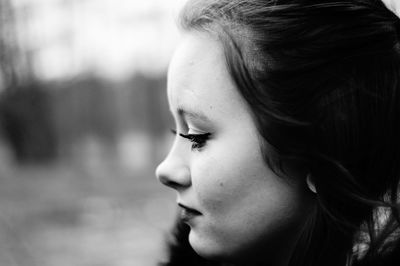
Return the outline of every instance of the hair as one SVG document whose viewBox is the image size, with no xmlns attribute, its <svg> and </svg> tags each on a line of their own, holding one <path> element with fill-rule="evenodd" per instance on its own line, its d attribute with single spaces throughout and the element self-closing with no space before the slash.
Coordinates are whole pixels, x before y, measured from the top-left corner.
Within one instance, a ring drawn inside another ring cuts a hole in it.
<svg viewBox="0 0 400 266">
<path fill-rule="evenodd" d="M 315 205 L 292 255 L 289 266 L 344 265 L 388 265 L 393 260 L 400 266 L 400 224 L 398 196 L 400 168 L 400 21 L 380 0 L 192 0 L 187 3 L 180 16 L 182 30 L 206 32 L 216 36 L 223 46 L 228 70 L 239 91 L 250 107 L 255 123 L 262 138 L 262 149 L 266 163 L 280 176 L 291 179 L 290 172 L 296 171 L 296 178 L 310 174 L 317 190 Z M 182 241 L 192 258 L 196 256 L 187 241 Z M 188 233 L 186 229 L 174 231 L 182 236 Z M 170 247 L 171 254 L 180 246 L 176 243 Z M 184 265 L 175 263 L 172 255 L 170 262 L 163 265 Z"/>
</svg>

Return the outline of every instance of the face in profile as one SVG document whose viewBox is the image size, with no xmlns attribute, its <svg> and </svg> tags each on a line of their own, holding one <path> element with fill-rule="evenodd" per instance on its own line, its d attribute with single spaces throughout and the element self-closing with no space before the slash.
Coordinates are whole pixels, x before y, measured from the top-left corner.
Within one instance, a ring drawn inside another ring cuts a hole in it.
<svg viewBox="0 0 400 266">
<path fill-rule="evenodd" d="M 191 245 L 198 254 L 206 258 L 226 260 L 239 260 L 244 257 L 252 256 L 262 259 L 261 255 L 271 258 L 289 251 L 306 216 L 309 196 L 303 181 L 290 180 L 278 176 L 268 168 L 263 158 L 260 146 L 260 137 L 247 104 L 239 93 L 230 77 L 225 64 L 225 59 L 221 43 L 207 33 L 187 33 L 177 50 L 171 62 L 168 75 L 168 98 L 170 110 L 174 118 L 176 126 L 176 136 L 172 147 L 166 158 L 158 167 L 156 173 L 159 181 L 177 191 L 177 202 L 180 207 L 182 219 L 190 226 L 189 241 Z"/>
</svg>

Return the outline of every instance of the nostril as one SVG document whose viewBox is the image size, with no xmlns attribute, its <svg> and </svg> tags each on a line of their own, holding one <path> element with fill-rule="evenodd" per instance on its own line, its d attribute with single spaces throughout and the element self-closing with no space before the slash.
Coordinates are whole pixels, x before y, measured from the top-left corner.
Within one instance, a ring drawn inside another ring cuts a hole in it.
<svg viewBox="0 0 400 266">
<path fill-rule="evenodd" d="M 169 187 L 176 189 L 183 187 L 190 186 L 191 183 L 189 171 L 188 171 L 187 167 L 186 167 L 182 165 L 170 164 L 166 164 L 165 161 L 159 165 L 156 170 L 156 176 L 160 183 Z"/>
<path fill-rule="evenodd" d="M 163 185 L 176 189 L 177 188 L 181 185 L 180 184 L 172 180 L 166 176 L 159 176 L 158 179 Z"/>
<path fill-rule="evenodd" d="M 167 169 L 168 169 L 165 164 L 165 162 L 163 162 L 157 167 L 156 172 L 156 176 L 160 183 L 161 183 L 166 186 L 171 187 L 173 188 L 177 186 L 176 182 L 172 181 L 172 180 L 170 177 L 170 173 L 166 173 L 168 172 Z"/>
<path fill-rule="evenodd" d="M 159 182 L 165 185 L 169 184 L 170 182 L 168 178 L 164 175 L 162 175 L 157 172 L 156 171 L 157 180 L 158 178 Z"/>
</svg>

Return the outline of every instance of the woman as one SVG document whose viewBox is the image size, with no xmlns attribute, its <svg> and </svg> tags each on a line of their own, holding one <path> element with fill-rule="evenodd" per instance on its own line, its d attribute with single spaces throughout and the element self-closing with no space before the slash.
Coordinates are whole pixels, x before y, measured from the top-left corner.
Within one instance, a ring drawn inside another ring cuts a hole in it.
<svg viewBox="0 0 400 266">
<path fill-rule="evenodd" d="M 400 169 L 400 19 L 379 0 L 201 0 L 188 2 L 181 14 L 181 21 L 184 37 L 171 62 L 168 75 L 168 100 L 176 125 L 174 143 L 168 155 L 156 170 L 157 177 L 161 182 L 177 191 L 177 202 L 181 211 L 169 244 L 169 259 L 163 265 L 302 265 L 306 266 L 383 265 L 400 265 L 399 218 L 398 190 Z"/>
</svg>

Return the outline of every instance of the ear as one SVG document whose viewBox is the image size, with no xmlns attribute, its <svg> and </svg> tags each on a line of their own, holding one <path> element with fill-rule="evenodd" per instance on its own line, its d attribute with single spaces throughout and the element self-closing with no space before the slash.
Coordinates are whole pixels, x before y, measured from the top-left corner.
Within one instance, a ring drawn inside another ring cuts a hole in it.
<svg viewBox="0 0 400 266">
<path fill-rule="evenodd" d="M 312 192 L 316 194 L 317 192 L 315 185 L 312 179 L 312 177 L 310 173 L 308 173 L 306 178 L 306 182 L 308 187 Z"/>
</svg>

